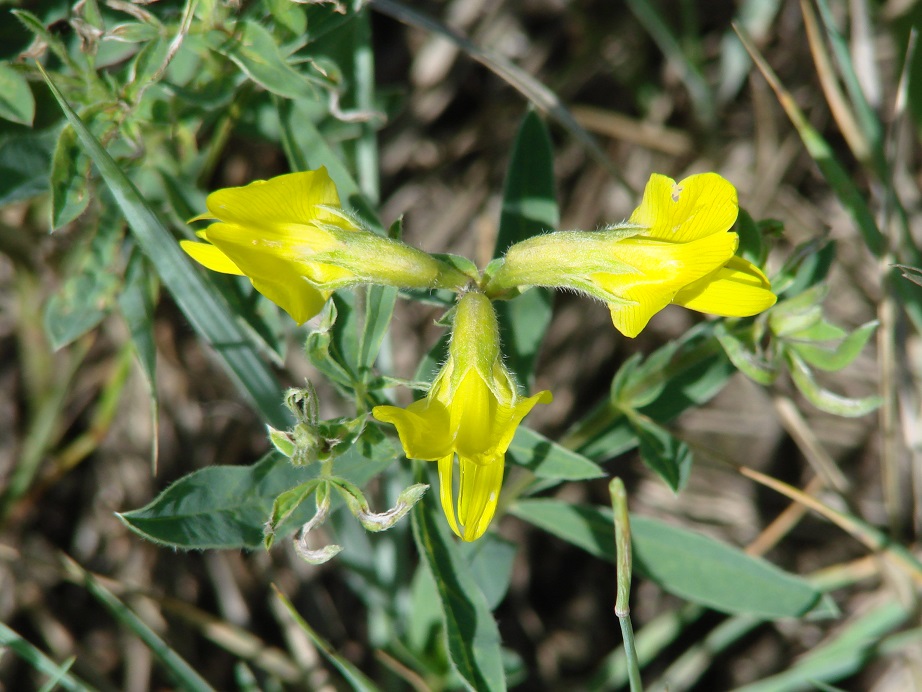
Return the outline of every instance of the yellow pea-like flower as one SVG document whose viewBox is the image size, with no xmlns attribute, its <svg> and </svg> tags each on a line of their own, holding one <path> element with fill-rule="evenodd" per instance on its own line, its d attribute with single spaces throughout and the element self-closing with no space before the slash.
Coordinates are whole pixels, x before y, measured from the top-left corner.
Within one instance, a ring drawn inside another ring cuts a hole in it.
<svg viewBox="0 0 922 692">
<path fill-rule="evenodd" d="M 740 317 L 754 315 L 772 306 L 776 299 L 764 274 L 745 259 L 735 256 L 739 241 L 736 233 L 730 232 L 739 212 L 736 189 L 726 180 L 713 172 L 688 177 L 678 183 L 666 176 L 655 174 L 648 180 L 641 203 L 625 224 L 596 232 L 568 231 L 537 236 L 512 246 L 484 289 L 493 296 L 512 289 L 535 285 L 572 288 L 603 300 L 609 307 L 614 325 L 624 336 L 635 337 L 644 328 L 653 315 L 671 303 L 713 314 Z"/>
<path fill-rule="evenodd" d="M 211 193 L 206 200 L 207 213 L 192 220 L 217 219 L 198 235 L 205 243 L 181 241 L 182 248 L 202 265 L 214 271 L 247 276 L 258 291 L 285 310 L 299 324 L 318 314 L 333 290 L 362 283 L 373 283 L 412 288 L 457 288 L 469 282 L 468 277 L 421 251 L 363 229 L 341 208 L 338 192 L 324 167 L 316 170 L 289 174 Z"/>
<path fill-rule="evenodd" d="M 435 378 L 426 397 L 403 409 L 395 406 L 378 406 L 373 409 L 374 418 L 395 426 L 407 457 L 438 462 L 441 501 L 443 510 L 454 533 L 467 542 L 483 536 L 494 515 L 503 480 L 505 455 L 518 425 L 537 403 L 550 403 L 551 392 L 543 391 L 530 397 L 521 397 L 514 378 L 502 363 L 497 322 L 490 300 L 480 293 L 466 293 L 456 308 L 448 359 Z"/>
</svg>

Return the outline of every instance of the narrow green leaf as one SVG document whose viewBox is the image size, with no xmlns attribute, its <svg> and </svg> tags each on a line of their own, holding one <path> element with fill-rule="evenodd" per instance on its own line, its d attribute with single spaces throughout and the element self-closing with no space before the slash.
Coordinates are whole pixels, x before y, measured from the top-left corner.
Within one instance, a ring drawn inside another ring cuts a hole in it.
<svg viewBox="0 0 922 692">
<path fill-rule="evenodd" d="M 395 287 L 369 286 L 366 293 L 364 323 L 361 337 L 359 353 L 359 364 L 363 371 L 369 371 L 374 365 L 390 324 L 397 297 L 398 291 Z"/>
<path fill-rule="evenodd" d="M 700 122 L 709 125 L 714 122 L 716 115 L 715 99 L 710 86 L 699 68 L 688 56 L 682 45 L 655 4 L 646 0 L 628 0 L 627 5 L 650 35 L 678 75 L 687 90 L 694 107 L 694 114 Z"/>
<path fill-rule="evenodd" d="M 29 642 L 5 624 L 0 621 L 0 647 L 8 648 L 29 664 L 32 668 L 40 673 L 53 679 L 62 688 L 71 692 L 90 692 L 91 688 L 70 673 L 64 666 L 60 666 Z"/>
<path fill-rule="evenodd" d="M 780 372 L 777 365 L 762 358 L 751 350 L 750 346 L 721 324 L 715 331 L 717 337 L 726 354 L 731 361 L 741 372 L 754 381 L 764 385 L 768 385 L 774 382 Z"/>
<path fill-rule="evenodd" d="M 817 4 L 834 54 L 844 83 L 848 92 L 851 106 L 856 116 L 863 134 L 872 147 L 873 161 L 880 176 L 885 179 L 890 176 L 884 149 L 884 128 L 878 115 L 866 97 L 852 59 L 852 48 L 835 25 L 833 14 L 828 0 L 817 0 Z"/>
<path fill-rule="evenodd" d="M 825 238 L 818 238 L 799 245 L 778 274 L 778 280 L 773 280 L 773 284 L 778 283 L 777 291 L 781 299 L 799 296 L 807 290 L 825 280 L 835 258 L 836 250 L 836 243 Z"/>
<path fill-rule="evenodd" d="M 810 365 L 821 370 L 835 372 L 849 365 L 860 353 L 878 326 L 878 322 L 874 320 L 859 327 L 845 337 L 839 344 L 832 348 L 828 348 L 812 343 L 799 343 L 789 342 L 789 347 L 795 350 L 801 358 Z"/>
<path fill-rule="evenodd" d="M 708 402 L 724 387 L 736 370 L 713 335 L 713 323 L 703 323 L 681 337 L 680 347 L 669 361 L 667 371 L 655 373 L 655 378 L 665 384 L 656 386 L 658 394 L 654 400 L 636 410 L 641 414 L 660 424 L 666 424 L 688 408 Z M 637 443 L 637 437 L 622 410 L 609 401 L 605 401 L 568 432 L 567 439 L 573 441 L 577 451 L 593 460 L 608 460 L 633 448 Z"/>
<path fill-rule="evenodd" d="M 859 672 L 875 655 L 884 644 L 886 635 L 891 634 L 908 621 L 910 615 L 899 602 L 888 600 L 856 618 L 844 628 L 829 642 L 816 647 L 801 658 L 786 671 L 739 688 L 735 692 L 785 692 L 792 690 L 815 688 L 818 681 L 832 682 L 842 680 Z"/>
<path fill-rule="evenodd" d="M 809 402 L 821 410 L 844 417 L 860 417 L 876 410 L 882 404 L 882 399 L 878 395 L 861 398 L 853 398 L 845 397 L 825 389 L 816 381 L 812 372 L 802 358 L 794 351 L 786 348 L 785 355 L 792 378 L 797 388 Z"/>
<path fill-rule="evenodd" d="M 65 567 L 75 582 L 81 583 L 92 596 L 104 606 L 116 620 L 136 635 L 154 654 L 181 689 L 191 692 L 212 692 L 213 688 L 180 656 L 139 617 L 110 591 L 97 581 L 93 575 L 86 571 L 73 560 L 65 556 Z"/>
<path fill-rule="evenodd" d="M 201 469 L 178 480 L 146 507 L 116 515 L 134 532 L 157 543 L 183 549 L 253 549 L 263 545 L 263 528 L 279 495 L 299 484 L 318 476 L 320 466 L 296 467 L 280 454 L 273 452 L 252 466 L 214 466 Z M 397 454 L 390 442 L 383 441 L 372 449 L 373 457 L 363 457 L 360 443 L 335 461 L 335 473 L 361 486 L 393 461 Z M 302 506 L 277 532 L 276 539 L 280 538 L 308 520 L 312 513 L 309 507 Z"/>
<path fill-rule="evenodd" d="M 571 481 L 592 479 L 607 476 L 606 472 L 593 461 L 561 446 L 529 428 L 519 427 L 507 452 L 507 461 L 530 470 L 539 478 Z"/>
<path fill-rule="evenodd" d="M 336 652 L 332 645 L 317 633 L 298 612 L 288 598 L 273 584 L 273 588 L 277 596 L 297 624 L 310 638 L 326 659 L 338 670 L 345 680 L 355 692 L 376 692 L 378 689 L 373 682 L 369 679 L 345 657 Z"/>
<path fill-rule="evenodd" d="M 883 238 L 865 197 L 859 189 L 853 178 L 838 160 L 833 149 L 819 131 L 813 127 L 790 93 L 786 90 L 745 31 L 738 28 L 738 34 L 752 57 L 775 92 L 778 99 L 798 133 L 806 149 L 843 206 L 848 212 L 857 226 L 865 244 L 874 255 L 879 257 L 885 250 Z"/>
<path fill-rule="evenodd" d="M 687 444 L 677 439 L 666 430 L 649 419 L 635 414 L 628 417 L 637 436 L 641 458 L 645 465 L 654 472 L 675 492 L 679 492 L 685 485 L 689 476 L 693 459 L 691 451 Z"/>
<path fill-rule="evenodd" d="M 84 59 L 80 65 L 70 53 L 64 43 L 58 35 L 50 32 L 45 26 L 41 19 L 26 10 L 14 9 L 9 11 L 28 29 L 40 40 L 76 75 L 87 75 Z M 78 51 L 77 55 L 83 57 Z"/>
<path fill-rule="evenodd" d="M 493 256 L 500 257 L 513 244 L 538 234 L 555 230 L 559 223 L 559 211 L 556 203 L 552 146 L 544 123 L 536 113 L 530 110 L 523 119 L 518 131 L 506 177 L 499 230 Z M 535 288 L 509 301 L 494 303 L 500 325 L 502 343 L 511 369 L 524 384 L 531 385 L 537 355 L 551 318 L 553 293 L 549 289 Z"/>
<path fill-rule="evenodd" d="M 338 153 L 331 147 L 313 121 L 317 116 L 311 110 L 311 100 L 301 99 L 295 102 L 280 100 L 276 103 L 282 130 L 282 143 L 290 164 L 294 170 L 316 169 L 322 166 L 326 167 L 337 188 L 342 203 L 356 212 L 369 228 L 384 235 L 384 229 L 371 204 L 362 194 L 358 184 Z"/>
<path fill-rule="evenodd" d="M 135 354 L 142 371 L 148 389 L 152 427 L 151 446 L 152 467 L 156 471 L 158 460 L 159 405 L 156 380 L 156 346 L 154 332 L 154 310 L 156 289 L 153 285 L 143 255 L 136 250 L 131 256 L 125 276 L 125 282 L 118 297 L 119 309 L 128 327 Z"/>
<path fill-rule="evenodd" d="M 35 100 L 28 82 L 21 72 L 4 61 L 0 66 L 0 117 L 15 123 L 31 126 L 35 115 Z"/>
<path fill-rule="evenodd" d="M 156 400 L 156 347 L 154 335 L 154 297 L 156 290 L 151 280 L 143 255 L 135 250 L 130 259 L 125 274 L 125 282 L 118 299 L 120 310 L 127 324 L 135 350 L 153 400 Z"/>
<path fill-rule="evenodd" d="M 671 378 L 672 372 L 669 366 L 679 349 L 681 342 L 673 341 L 661 347 L 645 358 L 639 353 L 632 355 L 619 369 L 612 381 L 611 390 L 611 400 L 623 408 L 637 409 L 649 405 L 660 396 Z"/>
<path fill-rule="evenodd" d="M 273 374 L 239 326 L 223 301 L 192 265 L 189 259 L 117 164 L 84 125 L 47 74 L 43 72 L 49 88 L 112 192 L 140 246 L 152 263 L 184 314 L 196 330 L 218 353 L 229 371 L 255 404 L 267 422 L 278 428 L 285 427 L 288 419 L 281 404 L 281 387 Z"/>
<path fill-rule="evenodd" d="M 357 381 L 356 373 L 343 363 L 334 344 L 333 329 L 339 318 L 338 302 L 335 298 L 327 302 L 320 314 L 319 325 L 308 336 L 305 343 L 305 351 L 312 364 L 333 383 L 348 388 L 354 388 Z M 351 311 L 351 305 L 345 304 L 346 309 Z"/>
<path fill-rule="evenodd" d="M 501 257 L 511 245 L 541 233 L 556 230 L 559 220 L 559 214 L 556 202 L 553 163 L 553 153 L 549 135 L 541 118 L 530 109 L 524 117 L 517 133 L 505 181 L 501 219 L 493 257 Z"/>
<path fill-rule="evenodd" d="M 666 591 L 691 601 L 728 613 L 746 613 L 765 618 L 799 617 L 809 612 L 820 601 L 820 593 L 803 579 L 785 572 L 767 562 L 711 538 L 649 518 L 631 515 L 634 565 L 639 571 Z M 531 499 L 518 501 L 511 510 L 513 514 L 598 557 L 614 562 L 615 554 L 611 509 L 601 507 L 578 506 L 554 499 Z"/>
<path fill-rule="evenodd" d="M 422 560 L 427 564 L 436 584 L 443 613 L 448 649 L 454 667 L 469 688 L 481 692 L 506 689 L 501 653 L 501 641 L 498 629 L 484 597 L 460 552 L 437 508 L 438 502 L 433 494 L 419 502 L 411 514 L 413 535 Z M 421 474 L 416 480 L 424 482 Z"/>
</svg>

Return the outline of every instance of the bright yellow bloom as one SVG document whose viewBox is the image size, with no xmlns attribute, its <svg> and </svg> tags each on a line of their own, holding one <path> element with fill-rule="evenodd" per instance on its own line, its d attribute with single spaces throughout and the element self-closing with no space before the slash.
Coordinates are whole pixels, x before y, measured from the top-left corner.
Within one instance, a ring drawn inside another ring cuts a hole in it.
<svg viewBox="0 0 922 692">
<path fill-rule="evenodd" d="M 407 457 L 438 462 L 441 501 L 443 510 L 454 533 L 467 542 L 475 540 L 484 533 L 493 517 L 502 485 L 505 455 L 517 426 L 537 403 L 550 403 L 551 393 L 546 390 L 527 398 L 520 397 L 514 377 L 503 365 L 496 318 L 490 301 L 481 293 L 468 293 L 462 297 L 457 307 L 447 361 L 434 380 L 427 396 L 404 409 L 392 406 L 377 406 L 372 413 L 378 420 L 395 425 Z"/>
<path fill-rule="evenodd" d="M 468 278 L 428 255 L 397 241 L 360 229 L 341 207 L 337 191 L 325 168 L 289 174 L 239 187 L 219 190 L 209 195 L 206 201 L 208 213 L 194 219 L 214 219 L 218 220 L 197 235 L 207 243 L 181 241 L 183 249 L 205 267 L 219 272 L 247 276 L 258 291 L 285 310 L 299 325 L 319 313 L 332 290 L 361 283 L 374 283 L 416 288 L 454 287 L 466 284 Z"/>
<path fill-rule="evenodd" d="M 615 327 L 625 336 L 634 337 L 645 327 L 651 317 L 671 302 L 712 314 L 741 317 L 756 314 L 773 305 L 776 299 L 764 274 L 748 261 L 734 255 L 738 245 L 738 236 L 730 231 L 739 212 L 735 187 L 716 173 L 689 176 L 679 183 L 656 173 L 648 180 L 641 203 L 626 224 L 596 232 L 561 232 L 535 237 L 510 247 L 503 264 L 486 285 L 487 292 L 496 295 L 513 288 L 535 285 L 573 288 L 606 301 Z"/>
</svg>

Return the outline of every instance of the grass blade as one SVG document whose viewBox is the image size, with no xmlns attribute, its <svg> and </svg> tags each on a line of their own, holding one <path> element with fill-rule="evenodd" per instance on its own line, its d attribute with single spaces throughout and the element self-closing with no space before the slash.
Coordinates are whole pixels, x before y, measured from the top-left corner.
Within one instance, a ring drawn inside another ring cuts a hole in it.
<svg viewBox="0 0 922 692">
<path fill-rule="evenodd" d="M 149 258 L 184 314 L 204 340 L 214 348 L 229 372 L 255 405 L 267 422 L 278 428 L 286 428 L 289 420 L 282 406 L 281 387 L 273 373 L 259 355 L 247 336 L 236 323 L 226 304 L 196 269 L 175 240 L 117 164 L 86 127 L 44 70 L 39 66 L 50 90 L 110 189 L 145 255 Z"/>
<path fill-rule="evenodd" d="M 76 692 L 88 692 L 92 689 L 68 672 L 69 665 L 67 663 L 59 665 L 49 658 L 45 654 L 6 625 L 0 621 L 0 647 L 7 647 L 27 662 L 36 670 L 43 674 L 48 676 L 61 687 L 66 690 Z"/>
<path fill-rule="evenodd" d="M 139 617 L 110 591 L 100 584 L 93 575 L 86 571 L 68 556 L 62 555 L 65 570 L 73 581 L 84 586 L 90 594 L 106 608 L 116 620 L 126 627 L 142 640 L 160 661 L 182 689 L 191 692 L 212 692 L 213 688 L 180 656 Z"/>
</svg>

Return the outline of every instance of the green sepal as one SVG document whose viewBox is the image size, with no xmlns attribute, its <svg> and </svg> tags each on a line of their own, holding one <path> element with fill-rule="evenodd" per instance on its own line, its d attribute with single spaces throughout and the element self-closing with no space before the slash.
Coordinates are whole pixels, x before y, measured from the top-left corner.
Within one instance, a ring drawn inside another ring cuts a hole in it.
<svg viewBox="0 0 922 692">
<path fill-rule="evenodd" d="M 264 546 L 267 551 L 273 545 L 278 527 L 290 517 L 300 505 L 318 489 L 318 485 L 327 482 L 322 479 L 311 479 L 292 488 L 278 495 L 273 503 L 271 513 L 264 527 Z"/>
</svg>

